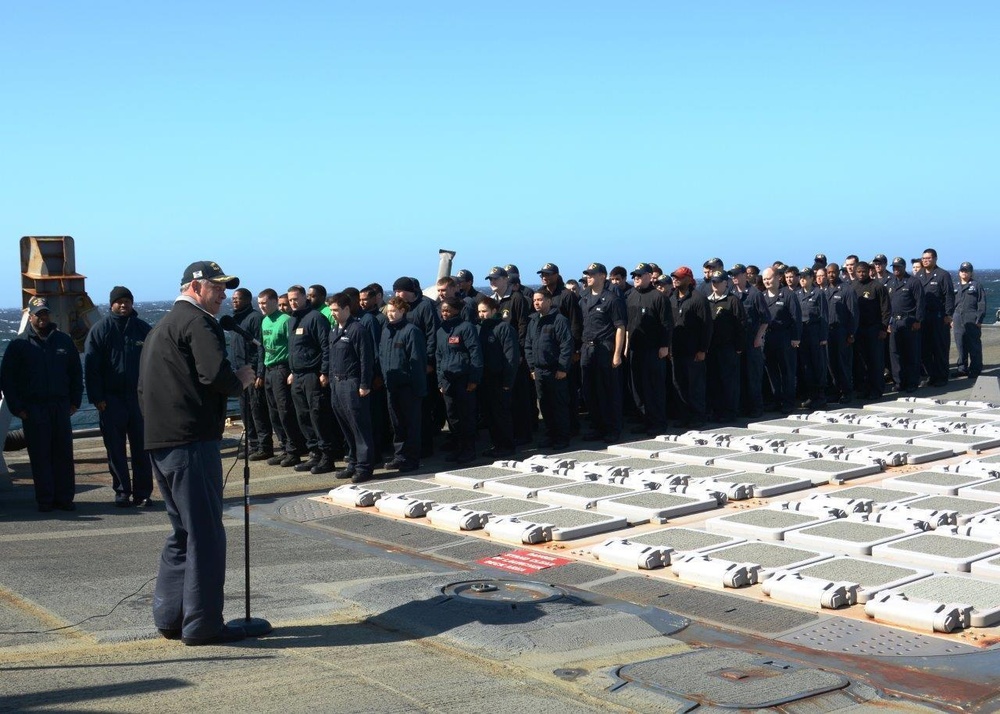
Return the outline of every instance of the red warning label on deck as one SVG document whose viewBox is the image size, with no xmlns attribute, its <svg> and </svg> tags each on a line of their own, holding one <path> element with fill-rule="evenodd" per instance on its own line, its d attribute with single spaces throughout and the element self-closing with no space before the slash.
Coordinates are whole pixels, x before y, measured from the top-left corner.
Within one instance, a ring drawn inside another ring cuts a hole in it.
<svg viewBox="0 0 1000 714">
<path fill-rule="evenodd" d="M 529 550 L 518 550 L 482 559 L 476 563 L 520 574 L 531 574 L 545 569 L 564 565 L 572 562 L 572 560 L 557 557 Z"/>
</svg>

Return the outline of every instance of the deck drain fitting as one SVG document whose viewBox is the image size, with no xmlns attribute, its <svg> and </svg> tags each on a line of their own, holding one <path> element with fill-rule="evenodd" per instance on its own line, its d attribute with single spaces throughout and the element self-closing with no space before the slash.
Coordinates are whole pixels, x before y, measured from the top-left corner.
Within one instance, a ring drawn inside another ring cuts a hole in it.
<svg viewBox="0 0 1000 714">
<path fill-rule="evenodd" d="M 566 594 L 558 588 L 542 583 L 527 581 L 499 580 L 476 580 L 449 584 L 443 588 L 443 594 L 471 602 L 505 604 L 550 602 L 561 598 Z"/>
</svg>

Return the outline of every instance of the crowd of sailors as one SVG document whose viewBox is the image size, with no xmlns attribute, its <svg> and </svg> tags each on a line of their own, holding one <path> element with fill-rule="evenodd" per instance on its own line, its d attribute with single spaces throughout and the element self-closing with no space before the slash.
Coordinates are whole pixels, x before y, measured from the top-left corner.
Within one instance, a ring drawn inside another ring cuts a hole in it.
<svg viewBox="0 0 1000 714">
<path fill-rule="evenodd" d="M 239 398 L 251 460 L 363 483 L 378 467 L 407 473 L 440 448 L 457 464 L 510 457 L 535 441 L 541 412 L 541 449 L 565 449 L 572 437 L 605 443 L 746 418 L 878 399 L 890 391 L 910 393 L 925 385 L 943 386 L 951 376 L 976 378 L 983 369 L 980 331 L 985 311 L 985 291 L 968 262 L 959 265 L 958 280 L 937 264 L 937 251 L 927 248 L 919 259 L 847 256 L 840 265 L 819 254 L 801 269 L 778 261 L 764 267 L 707 259 L 699 276 L 687 265 L 666 273 L 654 263 L 641 263 L 629 269 L 590 262 L 578 279 L 565 280 L 558 266 L 548 262 L 537 270 L 541 287 L 525 288 L 516 265 L 494 266 L 485 274 L 490 290 L 478 292 L 468 269 L 436 281 L 436 299 L 427 296 L 416 278 L 400 276 L 387 293 L 378 282 L 329 293 L 322 284 L 234 291 L 228 357 L 232 369 L 252 368 L 253 380 Z M 136 314 L 130 289 L 118 286 L 110 294 L 111 311 L 88 335 L 83 370 L 71 340 L 53 325 L 44 298 L 30 301 L 28 327 L 8 346 L 0 371 L 0 386 L 10 410 L 24 421 L 39 510 L 73 509 L 73 470 L 69 415 L 80 406 L 85 376 L 88 398 L 98 409 L 118 506 L 149 506 L 152 493 L 151 468 L 144 452 L 143 416 L 137 393 L 140 355 L 152 328 Z M 948 358 L 952 337 L 959 357 L 954 374 Z"/>
</svg>

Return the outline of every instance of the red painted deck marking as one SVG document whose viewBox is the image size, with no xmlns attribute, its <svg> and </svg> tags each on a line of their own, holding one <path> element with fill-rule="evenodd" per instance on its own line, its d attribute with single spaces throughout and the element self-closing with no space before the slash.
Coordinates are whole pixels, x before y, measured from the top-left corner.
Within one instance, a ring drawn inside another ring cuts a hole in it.
<svg viewBox="0 0 1000 714">
<path fill-rule="evenodd" d="M 531 574 L 548 568 L 561 566 L 573 562 L 572 560 L 553 556 L 528 550 L 517 550 L 491 557 L 481 559 L 476 563 L 520 574 Z"/>
</svg>

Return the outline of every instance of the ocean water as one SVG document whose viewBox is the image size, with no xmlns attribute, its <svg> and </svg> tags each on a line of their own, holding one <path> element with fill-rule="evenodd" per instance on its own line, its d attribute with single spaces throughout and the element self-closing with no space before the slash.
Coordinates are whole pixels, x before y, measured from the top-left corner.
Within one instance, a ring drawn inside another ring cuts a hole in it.
<svg viewBox="0 0 1000 714">
<path fill-rule="evenodd" d="M 1000 308 L 1000 269 L 976 270 L 976 276 L 987 289 L 987 306 L 985 324 L 997 324 L 997 313 Z M 17 333 L 21 318 L 21 310 L 12 308 L 0 309 L 0 356 L 5 351 L 8 343 Z M 136 303 L 135 308 L 141 318 L 153 325 L 172 307 L 173 300 Z M 96 410 L 87 400 L 85 395 L 81 408 L 73 417 L 74 428 L 89 428 L 98 426 L 98 418 Z M 238 400 L 230 400 L 229 413 L 238 413 Z M 11 429 L 20 428 L 19 420 L 15 417 L 12 422 Z M 956 272 L 952 277 L 957 284 L 958 277 Z M 222 313 L 228 312 L 228 302 Z M 101 314 L 107 314 L 105 308 Z"/>
<path fill-rule="evenodd" d="M 15 309 L 0 309 L 0 356 L 4 352 L 11 339 L 16 336 L 21 319 L 21 310 Z M 140 318 L 154 325 L 169 311 L 173 304 L 173 300 L 167 300 L 143 303 L 136 303 L 134 307 Z M 95 427 L 99 425 L 98 413 L 94 407 L 86 398 L 86 384 L 82 406 L 72 418 L 74 429 L 83 429 Z M 231 398 L 228 409 L 229 413 L 239 413 L 239 401 Z M 21 427 L 19 418 L 13 417 L 10 429 L 17 429 Z M 106 308 L 99 308 L 103 317 L 108 312 Z M 230 307 L 227 302 L 222 313 L 231 312 L 225 308 Z"/>
</svg>

